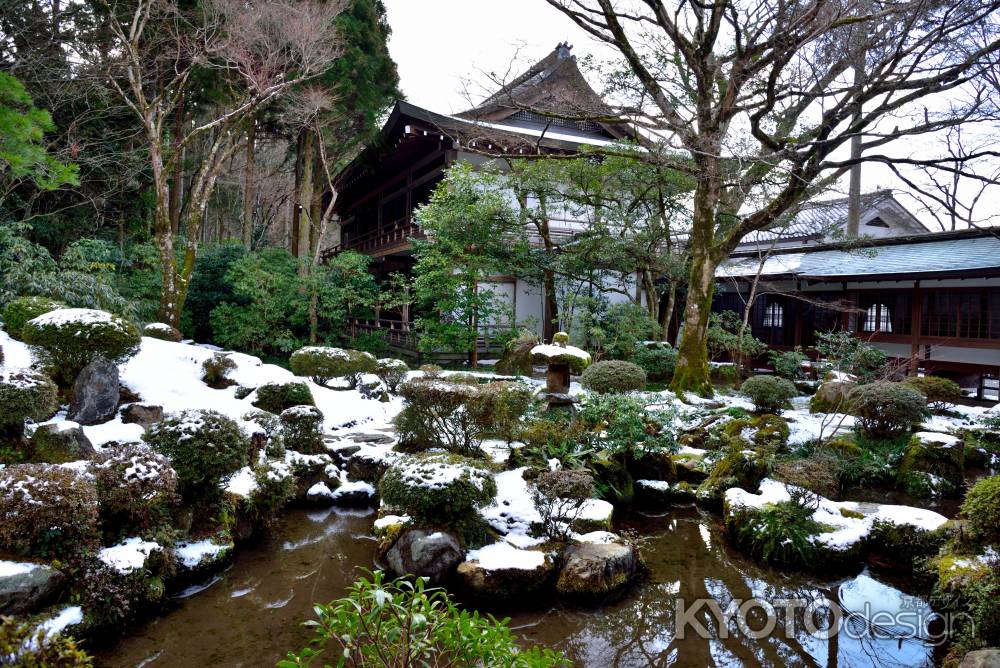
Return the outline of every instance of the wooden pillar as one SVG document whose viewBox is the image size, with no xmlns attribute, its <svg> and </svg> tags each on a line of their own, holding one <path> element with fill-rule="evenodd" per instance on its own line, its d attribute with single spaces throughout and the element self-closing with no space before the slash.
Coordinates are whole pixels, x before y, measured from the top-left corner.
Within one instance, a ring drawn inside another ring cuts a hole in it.
<svg viewBox="0 0 1000 668">
<path fill-rule="evenodd" d="M 804 302 L 794 298 L 788 301 L 790 309 L 794 309 L 794 323 L 793 346 L 797 347 L 802 345 L 803 326 L 802 317 L 804 309 L 803 306 Z M 796 294 L 801 293 L 801 281 L 796 281 Z"/>
<path fill-rule="evenodd" d="M 909 371 L 909 375 L 914 376 L 918 376 L 919 362 L 919 355 L 920 341 L 922 326 L 922 291 L 919 280 L 914 282 L 914 288 L 911 293 L 911 359 Z"/>
</svg>

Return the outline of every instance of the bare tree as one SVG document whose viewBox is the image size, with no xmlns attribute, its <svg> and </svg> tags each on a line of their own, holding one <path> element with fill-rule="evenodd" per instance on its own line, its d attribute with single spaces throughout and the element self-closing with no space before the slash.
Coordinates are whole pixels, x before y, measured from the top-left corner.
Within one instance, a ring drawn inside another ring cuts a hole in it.
<svg viewBox="0 0 1000 668">
<path fill-rule="evenodd" d="M 997 1 L 841 0 L 721 0 L 711 3 L 681 0 L 546 0 L 586 32 L 614 49 L 622 60 L 613 80 L 622 103 L 610 122 L 628 121 L 642 129 L 649 157 L 695 178 L 690 242 L 691 260 L 684 327 L 672 389 L 711 394 L 706 349 L 708 322 L 716 268 L 748 233 L 771 226 L 783 213 L 804 199 L 815 181 L 839 177 L 859 162 L 878 162 L 896 169 L 906 165 L 963 173 L 970 155 L 961 158 L 890 155 L 897 142 L 984 120 L 996 111 L 985 74 L 996 66 L 1000 43 Z M 859 52 L 865 55 L 864 77 L 853 76 Z M 859 135 L 863 138 L 851 158 L 848 144 Z"/>
<path fill-rule="evenodd" d="M 151 167 L 155 200 L 153 228 L 162 267 L 161 320 L 177 326 L 197 256 L 205 210 L 224 164 L 241 143 L 258 110 L 327 69 L 339 53 L 334 22 L 344 3 L 336 0 L 266 0 L 249 4 L 235 0 L 206 0 L 188 12 L 169 0 L 140 0 L 135 4 L 106 6 L 105 25 L 113 39 L 109 47 L 83 55 L 95 69 L 104 73 L 121 99 L 140 121 Z M 171 226 L 171 180 L 185 149 L 197 141 L 205 143 L 193 167 L 181 229 L 184 239 L 183 259 L 178 263 Z M 222 102 L 200 112 L 196 120 L 177 126 L 175 113 L 187 94 L 214 85 Z"/>
</svg>

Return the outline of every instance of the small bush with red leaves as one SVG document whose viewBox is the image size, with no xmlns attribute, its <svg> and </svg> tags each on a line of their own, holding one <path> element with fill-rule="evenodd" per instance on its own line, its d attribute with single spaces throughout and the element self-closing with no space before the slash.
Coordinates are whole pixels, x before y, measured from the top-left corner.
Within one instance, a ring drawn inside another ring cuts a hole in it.
<svg viewBox="0 0 1000 668">
<path fill-rule="evenodd" d="M 167 457 L 142 444 L 132 443 L 105 450 L 93 465 L 102 522 L 106 530 L 110 528 L 126 528 L 132 531 L 146 532 L 169 522 L 171 509 L 178 501 L 178 478 Z"/>
</svg>

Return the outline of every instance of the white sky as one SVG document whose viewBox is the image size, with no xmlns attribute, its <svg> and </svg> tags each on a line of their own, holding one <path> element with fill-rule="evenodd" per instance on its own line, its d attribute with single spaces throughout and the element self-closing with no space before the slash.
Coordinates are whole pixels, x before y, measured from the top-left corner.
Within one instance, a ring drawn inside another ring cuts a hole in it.
<svg viewBox="0 0 1000 668">
<path fill-rule="evenodd" d="M 560 42 L 567 41 L 574 46 L 573 53 L 579 57 L 589 54 L 606 56 L 609 51 L 543 0 L 384 0 L 392 32 L 389 47 L 400 74 L 402 92 L 411 103 L 442 113 L 455 113 L 468 108 L 469 92 L 477 102 L 492 88 L 486 73 L 496 73 L 502 80 L 516 58 L 511 76 L 516 75 L 547 54 Z M 870 164 L 863 168 L 863 191 L 868 192 L 880 188 L 893 188 L 898 191 L 907 189 L 886 167 Z M 931 228 L 936 229 L 933 219 L 924 212 L 918 211 L 913 198 L 897 195 L 901 202 Z M 928 139 L 912 140 L 923 153 L 930 147 Z M 465 82 L 472 82 L 467 93 Z M 999 203 L 993 209 L 1000 213 Z M 592 81 L 598 91 L 601 87 Z"/>
</svg>

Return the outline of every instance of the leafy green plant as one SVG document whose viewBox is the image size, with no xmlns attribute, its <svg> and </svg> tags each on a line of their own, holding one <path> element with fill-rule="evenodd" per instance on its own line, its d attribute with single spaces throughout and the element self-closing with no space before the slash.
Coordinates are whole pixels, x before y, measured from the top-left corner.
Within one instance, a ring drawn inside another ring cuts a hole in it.
<svg viewBox="0 0 1000 668">
<path fill-rule="evenodd" d="M 658 343 L 654 344 L 640 343 L 636 348 L 632 361 L 646 372 L 647 378 L 652 381 L 665 382 L 671 380 L 677 359 L 677 351 L 667 343 Z"/>
<path fill-rule="evenodd" d="M 756 558 L 776 565 L 793 566 L 804 566 L 815 563 L 817 549 L 812 537 L 822 532 L 823 527 L 812 518 L 817 506 L 817 497 L 808 492 L 794 492 L 790 500 L 766 505 L 760 510 L 748 512 L 746 517 L 739 522 L 729 524 L 735 531 L 736 540 Z"/>
<path fill-rule="evenodd" d="M 866 436 L 874 438 L 889 438 L 907 433 L 922 420 L 926 407 L 926 399 L 920 392 L 904 384 L 885 381 L 878 381 L 853 388 L 848 396 L 852 409 L 857 418 L 857 425 Z"/>
<path fill-rule="evenodd" d="M 325 452 L 322 429 L 323 415 L 321 411 L 314 406 L 300 405 L 285 409 L 280 415 L 285 448 L 304 454 L 319 454 Z"/>
<path fill-rule="evenodd" d="M 616 360 L 605 360 L 594 364 L 585 369 L 581 377 L 581 385 L 589 390 L 602 394 L 621 393 L 644 389 L 646 384 L 646 372 L 639 366 L 631 362 Z"/>
<path fill-rule="evenodd" d="M 903 380 L 904 384 L 916 390 L 925 396 L 929 407 L 935 410 L 946 410 L 952 407 L 962 396 L 961 387 L 956 383 L 948 379 L 935 376 L 924 376 L 920 377 L 910 376 Z"/>
<path fill-rule="evenodd" d="M 641 459 L 644 455 L 673 450 L 676 446 L 672 431 L 666 428 L 672 421 L 672 417 L 668 412 L 650 413 L 642 400 L 631 396 L 613 395 L 590 395 L 577 416 L 583 441 L 593 448 L 607 451 L 611 455 L 625 459 Z"/>
<path fill-rule="evenodd" d="M 593 346 L 598 358 L 607 358 L 621 360 L 632 360 L 636 354 L 640 342 L 649 341 L 659 335 L 659 325 L 646 308 L 631 303 L 613 304 L 595 320 L 588 330 Z"/>
<path fill-rule="evenodd" d="M 147 532 L 169 522 L 171 510 L 178 501 L 177 491 L 178 481 L 177 475 L 167 458 L 144 444 L 127 444 L 118 447 L 107 448 L 100 453 L 92 468 L 95 482 L 101 520 L 104 529 L 111 532 L 126 529 L 132 532 Z"/>
<path fill-rule="evenodd" d="M 406 666 L 489 666 L 493 668 L 546 668 L 571 664 L 558 653 L 548 649 L 520 647 L 507 625 L 508 621 L 459 609 L 442 589 L 426 589 L 423 578 L 385 581 L 382 571 L 374 571 L 370 579 L 363 577 L 352 585 L 347 596 L 329 604 L 315 605 L 317 619 L 305 623 L 316 631 L 309 646 L 278 663 L 279 668 L 293 668 L 311 665 L 316 658 L 328 651 L 326 664 L 340 668 L 402 668 Z"/>
<path fill-rule="evenodd" d="M 203 371 L 202 380 L 206 385 L 215 389 L 223 389 L 237 383 L 228 377 L 229 372 L 236 369 L 237 365 L 233 359 L 228 355 L 216 353 L 203 361 L 202 366 Z"/>
<path fill-rule="evenodd" d="M 979 481 L 969 490 L 962 506 L 962 513 L 968 519 L 969 529 L 984 541 L 995 544 L 1000 543 L 1000 475 L 995 475 Z"/>
<path fill-rule="evenodd" d="M 726 355 L 730 360 L 736 362 L 762 354 L 767 348 L 766 344 L 753 336 L 750 327 L 744 327 L 739 315 L 734 311 L 724 311 L 710 314 L 709 319 L 707 346 L 712 359 L 716 360 Z"/>
<path fill-rule="evenodd" d="M 4 329 L 14 338 L 22 338 L 22 327 L 30 320 L 36 317 L 60 308 L 65 308 L 65 304 L 43 297 L 30 296 L 18 298 L 10 302 L 3 311 L 3 319 Z"/>
<path fill-rule="evenodd" d="M 392 358 L 377 358 L 373 373 L 379 377 L 390 392 L 397 392 L 401 384 L 406 378 L 409 368 L 407 364 L 403 360 Z"/>
<path fill-rule="evenodd" d="M 862 382 L 868 382 L 879 376 L 887 363 L 887 357 L 883 352 L 859 339 L 850 333 L 842 330 L 818 333 L 816 348 L 821 357 L 833 366 L 836 370 L 856 376 Z"/>
<path fill-rule="evenodd" d="M 802 378 L 804 375 L 802 365 L 808 358 L 799 347 L 794 350 L 786 351 L 779 351 L 773 350 L 769 352 L 769 359 L 774 369 L 777 376 L 793 381 Z"/>
<path fill-rule="evenodd" d="M 754 404 L 755 411 L 763 413 L 780 413 L 781 410 L 790 406 L 790 399 L 797 395 L 797 391 L 793 383 L 787 379 L 775 376 L 759 375 L 747 379 L 740 388 L 740 392 L 749 398 Z"/>
<path fill-rule="evenodd" d="M 35 625 L 14 617 L 2 616 L 0 620 L 0 657 L 21 668 L 50 668 L 56 666 L 63 668 L 92 668 L 93 664 L 92 659 L 82 650 L 78 648 L 74 639 L 67 635 L 59 633 L 51 634 L 38 629 Z"/>
</svg>

